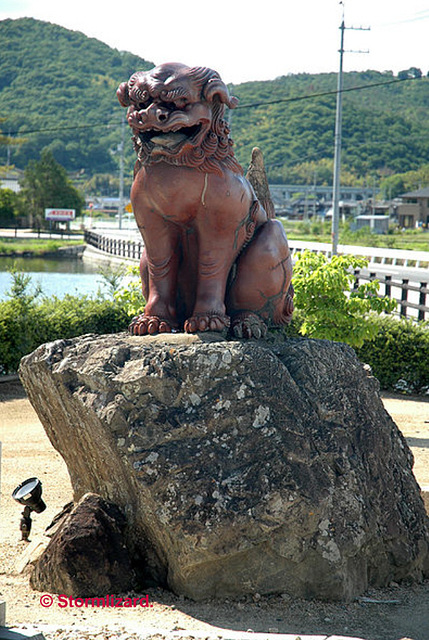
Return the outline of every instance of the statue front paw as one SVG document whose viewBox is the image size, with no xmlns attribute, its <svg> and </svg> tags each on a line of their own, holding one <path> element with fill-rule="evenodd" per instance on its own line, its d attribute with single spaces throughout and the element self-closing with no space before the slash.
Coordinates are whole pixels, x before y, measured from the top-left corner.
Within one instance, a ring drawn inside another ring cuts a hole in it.
<svg viewBox="0 0 429 640">
<path fill-rule="evenodd" d="M 215 331 L 220 332 L 230 327 L 230 318 L 225 314 L 214 312 L 208 312 L 206 313 L 197 313 L 185 321 L 184 326 L 185 332 L 190 333 L 209 331 Z"/>
<path fill-rule="evenodd" d="M 153 316 L 141 314 L 133 318 L 128 328 L 129 332 L 133 335 L 153 335 L 159 333 L 172 333 L 173 328 L 167 320 L 159 318 L 158 316 Z"/>
<path fill-rule="evenodd" d="M 237 338 L 254 338 L 258 339 L 263 338 L 266 336 L 268 328 L 263 319 L 254 313 L 250 312 L 243 312 L 234 316 L 232 320 L 231 331 L 232 335 Z"/>
</svg>

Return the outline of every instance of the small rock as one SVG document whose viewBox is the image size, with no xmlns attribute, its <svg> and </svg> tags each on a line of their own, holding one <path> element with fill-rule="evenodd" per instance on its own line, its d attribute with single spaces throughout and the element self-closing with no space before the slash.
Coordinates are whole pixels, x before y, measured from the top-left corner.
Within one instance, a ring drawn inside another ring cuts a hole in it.
<svg viewBox="0 0 429 640">
<path fill-rule="evenodd" d="M 51 593 L 58 593 L 76 597 L 96 596 L 100 593 L 120 592 L 129 588 L 134 580 L 134 574 L 128 553 L 123 543 L 122 534 L 125 523 L 125 518 L 117 507 L 95 494 L 87 493 L 64 519 L 61 528 L 57 529 L 44 552 L 36 563 L 29 582 L 33 588 Z"/>
</svg>

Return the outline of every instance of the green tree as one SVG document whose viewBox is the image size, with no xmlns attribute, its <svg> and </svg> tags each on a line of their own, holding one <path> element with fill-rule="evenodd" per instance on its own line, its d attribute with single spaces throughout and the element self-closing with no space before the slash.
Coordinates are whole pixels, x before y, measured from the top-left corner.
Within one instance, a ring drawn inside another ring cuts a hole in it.
<svg viewBox="0 0 429 640">
<path fill-rule="evenodd" d="M 0 224 L 5 225 L 9 225 L 14 223 L 16 219 L 20 212 L 20 196 L 10 189 L 4 188 L 0 190 Z"/>
<path fill-rule="evenodd" d="M 84 199 L 80 192 L 75 188 L 69 179 L 65 170 L 54 158 L 51 152 L 46 149 L 42 151 L 40 161 L 33 160 L 29 162 L 24 174 L 22 193 L 30 215 L 40 220 L 44 220 L 44 212 L 46 208 L 71 208 L 76 210 L 76 215 L 79 216 L 84 205 Z"/>
<path fill-rule="evenodd" d="M 389 176 L 382 180 L 380 184 L 383 196 L 388 199 L 394 198 L 406 192 L 416 190 L 429 184 L 429 164 L 424 164 L 416 170 L 410 171 L 403 173 L 399 173 Z"/>
</svg>

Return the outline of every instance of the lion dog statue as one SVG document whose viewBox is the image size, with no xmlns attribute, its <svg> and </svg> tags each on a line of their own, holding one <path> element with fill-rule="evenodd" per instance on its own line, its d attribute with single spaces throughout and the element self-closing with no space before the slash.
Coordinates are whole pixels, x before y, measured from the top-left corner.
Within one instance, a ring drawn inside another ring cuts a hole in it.
<svg viewBox="0 0 429 640">
<path fill-rule="evenodd" d="M 224 116 L 226 107 L 233 108 L 238 104 L 216 71 L 202 67 L 190 67 L 177 63 L 166 63 L 147 71 L 136 72 L 118 87 L 117 96 L 122 106 L 127 107 L 127 120 L 132 130 L 137 159 L 131 193 L 131 201 L 136 221 L 145 243 L 140 265 L 143 294 L 146 300 L 145 312 L 132 320 L 129 329 L 132 334 L 143 335 L 184 330 L 188 333 L 229 330 L 235 337 L 262 338 L 270 326 L 279 326 L 290 321 L 293 309 L 292 262 L 286 236 L 281 223 L 273 218 L 273 206 L 264 207 L 235 157 L 229 128 Z M 254 150 L 256 165 L 259 150 Z"/>
</svg>

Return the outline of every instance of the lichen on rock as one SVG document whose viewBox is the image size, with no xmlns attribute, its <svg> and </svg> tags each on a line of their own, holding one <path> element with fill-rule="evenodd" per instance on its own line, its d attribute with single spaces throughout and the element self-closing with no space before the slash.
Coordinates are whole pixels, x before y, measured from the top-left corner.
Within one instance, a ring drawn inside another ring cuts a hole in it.
<svg viewBox="0 0 429 640">
<path fill-rule="evenodd" d="M 380 586 L 403 579 L 420 580 L 429 573 L 429 542 L 427 517 L 412 469 L 413 457 L 402 435 L 382 405 L 377 382 L 346 345 L 324 341 L 296 339 L 270 344 L 260 341 L 225 340 L 215 334 L 140 337 L 124 335 L 88 336 L 46 344 L 22 360 L 20 376 L 50 439 L 66 461 L 77 501 L 87 492 L 94 492 L 120 507 L 127 521 L 124 536 L 131 558 L 144 566 L 144 575 L 178 593 L 194 599 L 276 593 L 332 600 L 350 600 L 371 585 Z"/>
</svg>

